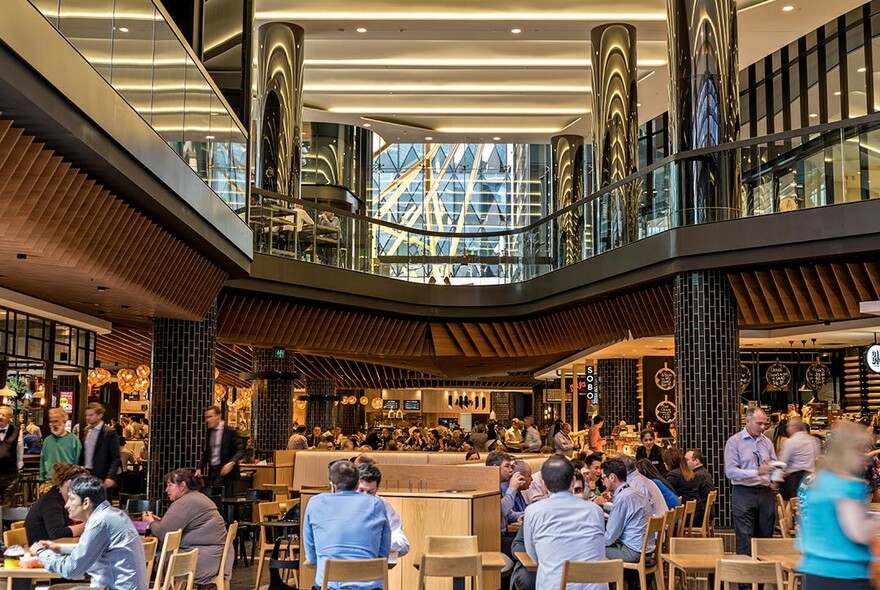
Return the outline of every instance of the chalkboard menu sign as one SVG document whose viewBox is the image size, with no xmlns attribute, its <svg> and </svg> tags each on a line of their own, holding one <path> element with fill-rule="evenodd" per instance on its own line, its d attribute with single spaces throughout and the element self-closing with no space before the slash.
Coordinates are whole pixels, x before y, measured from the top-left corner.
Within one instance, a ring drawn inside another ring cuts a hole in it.
<svg viewBox="0 0 880 590">
<path fill-rule="evenodd" d="M 388 410 L 400 410 L 400 400 L 394 400 L 390 399 L 384 401 L 383 409 Z"/>
<path fill-rule="evenodd" d="M 665 391 L 670 391 L 675 388 L 676 380 L 676 375 L 674 371 L 668 367 L 668 363 L 664 363 L 664 367 L 655 373 L 655 383 L 660 390 Z"/>
<path fill-rule="evenodd" d="M 752 377 L 752 373 L 750 369 L 745 365 L 741 363 L 739 366 L 739 383 L 741 391 L 745 391 L 745 390 L 751 382 Z"/>
<path fill-rule="evenodd" d="M 807 367 L 805 374 L 805 382 L 812 388 L 817 389 L 822 387 L 831 381 L 831 370 L 825 365 L 817 362 Z"/>
<path fill-rule="evenodd" d="M 421 411 L 421 400 L 403 400 L 403 409 L 406 411 Z"/>
<path fill-rule="evenodd" d="M 765 374 L 767 382 L 779 389 L 784 389 L 788 387 L 791 379 L 791 372 L 786 366 L 777 361 L 770 365 Z"/>
<path fill-rule="evenodd" d="M 643 381 L 643 396 L 644 420 L 653 422 L 658 435 L 662 437 L 670 437 L 669 425 L 675 421 L 676 414 L 675 381 L 675 360 L 671 357 L 657 357 L 651 356 L 641 358 L 642 374 L 648 377 Z M 637 391 L 632 393 L 637 396 Z M 654 376 L 653 380 L 650 376 Z"/>
</svg>

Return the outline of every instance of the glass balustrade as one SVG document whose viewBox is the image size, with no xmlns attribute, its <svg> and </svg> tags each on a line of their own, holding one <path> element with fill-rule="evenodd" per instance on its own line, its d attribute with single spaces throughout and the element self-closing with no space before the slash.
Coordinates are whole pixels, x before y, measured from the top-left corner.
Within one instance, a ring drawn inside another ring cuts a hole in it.
<svg viewBox="0 0 880 590">
<path fill-rule="evenodd" d="M 697 215 L 674 210 L 678 195 L 740 167 L 741 184 L 729 198 L 739 217 L 750 217 L 880 198 L 880 115 L 753 139 L 713 149 L 675 155 L 586 197 L 568 207 L 520 229 L 480 232 L 437 232 L 417 230 L 253 188 L 249 214 L 258 252 L 415 282 L 482 285 L 515 283 L 525 281 L 625 245 L 682 226 L 711 221 Z M 564 231 L 577 231 L 579 252 L 561 262 L 557 244 Z"/>
<path fill-rule="evenodd" d="M 162 7 L 150 0 L 31 0 L 32 4 L 168 144 L 194 172 L 234 210 L 243 217 L 246 209 L 246 192 L 247 140 L 245 131 L 188 45 L 184 42 Z"/>
</svg>

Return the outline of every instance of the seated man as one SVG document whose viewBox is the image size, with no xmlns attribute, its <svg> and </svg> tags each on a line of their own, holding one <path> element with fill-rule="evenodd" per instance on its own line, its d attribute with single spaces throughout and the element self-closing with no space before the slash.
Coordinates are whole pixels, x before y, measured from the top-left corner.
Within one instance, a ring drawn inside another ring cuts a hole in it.
<svg viewBox="0 0 880 590">
<path fill-rule="evenodd" d="M 486 466 L 500 466 L 500 477 L 502 524 L 502 531 L 507 531 L 507 525 L 515 522 L 522 517 L 527 504 L 520 491 L 527 487 L 527 480 L 522 471 L 514 471 L 513 466 L 515 459 L 504 451 L 492 451 L 487 455 Z"/>
<path fill-rule="evenodd" d="M 79 542 L 69 555 L 58 554 L 59 546 L 50 541 L 42 540 L 33 544 L 30 551 L 38 556 L 46 570 L 68 579 L 82 579 L 87 573 L 91 579 L 91 585 L 108 587 L 117 590 L 146 590 L 149 584 L 143 547 L 138 533 L 129 516 L 117 508 L 112 507 L 106 497 L 106 490 L 101 479 L 91 476 L 82 476 L 73 480 L 69 485 L 66 507 L 71 519 L 85 523 Z"/>
<path fill-rule="evenodd" d="M 522 530 L 526 551 L 538 565 L 536 589 L 559 589 L 564 562 L 568 560 L 579 561 L 599 561 L 605 558 L 604 514 L 600 507 L 571 493 L 575 483 L 573 464 L 564 458 L 555 456 L 547 459 L 541 469 L 543 480 L 550 493 L 549 497 L 526 508 Z M 579 590 L 597 590 L 606 588 L 605 584 L 585 585 L 571 585 Z"/>
<path fill-rule="evenodd" d="M 360 473 L 351 461 L 342 460 L 331 463 L 329 472 L 330 493 L 319 494 L 309 501 L 306 507 L 303 524 L 303 545 L 307 562 L 317 564 L 314 589 L 320 588 L 324 574 L 324 565 L 327 559 L 361 559 L 388 558 L 391 541 L 391 530 L 383 502 L 369 494 L 356 493 Z M 380 588 L 381 581 L 362 583 L 347 583 L 344 588 L 356 590 Z M 331 588 L 339 588 L 339 584 L 331 584 Z"/>
<path fill-rule="evenodd" d="M 642 546 L 648 523 L 652 515 L 650 503 L 646 497 L 627 483 L 627 471 L 623 462 L 616 458 L 607 460 L 603 465 L 604 482 L 608 490 L 613 493 L 613 501 L 605 532 L 605 552 L 608 559 L 621 559 L 626 562 L 638 562 L 641 556 Z M 655 540 L 648 543 L 647 552 L 653 551 Z M 603 497 L 598 497 L 597 504 L 604 504 Z"/>
<path fill-rule="evenodd" d="M 359 481 L 357 491 L 379 497 L 384 505 L 391 529 L 391 546 L 390 551 L 400 557 L 410 552 L 410 544 L 402 528 L 402 521 L 396 510 L 389 501 L 382 497 L 377 495 L 381 481 L 381 472 L 374 462 L 364 462 L 359 467 Z"/>
</svg>

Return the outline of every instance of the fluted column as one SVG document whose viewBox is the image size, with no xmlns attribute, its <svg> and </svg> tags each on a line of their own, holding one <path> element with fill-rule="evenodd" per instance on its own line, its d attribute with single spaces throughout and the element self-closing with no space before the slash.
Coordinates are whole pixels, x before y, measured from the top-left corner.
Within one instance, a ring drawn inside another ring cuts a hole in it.
<svg viewBox="0 0 880 590">
<path fill-rule="evenodd" d="M 551 138 L 553 191 L 556 212 L 562 209 L 584 196 L 583 175 L 583 162 L 584 140 L 582 136 L 568 135 L 559 135 Z M 578 208 L 558 216 L 557 225 L 557 262 L 559 266 L 570 265 L 582 259 L 583 217 L 582 210 Z"/>
<path fill-rule="evenodd" d="M 595 189 L 620 181 L 637 170 L 638 164 L 637 58 L 635 26 L 619 23 L 611 23 L 593 28 L 591 32 L 592 52 L 592 125 Z M 596 249 L 600 252 L 634 241 L 638 236 L 638 192 L 627 185 L 600 199 L 592 207 L 595 215 Z"/>
<path fill-rule="evenodd" d="M 258 31 L 258 56 L 256 90 L 257 95 L 254 104 L 254 117 L 256 121 L 256 137 L 253 145 L 256 150 L 254 182 L 257 187 L 298 198 L 300 194 L 302 125 L 303 42 L 305 33 L 301 27 L 288 23 L 273 22 L 262 25 Z"/>
<path fill-rule="evenodd" d="M 739 86 L 736 0 L 667 0 L 668 17 L 667 21 L 670 83 L 669 116 L 670 138 L 672 153 L 712 147 L 738 140 L 740 127 L 739 112 Z M 739 216 L 740 163 L 737 153 L 716 153 L 702 156 L 696 161 L 680 164 L 675 172 L 676 179 L 671 196 L 672 222 L 677 226 L 731 219 Z"/>
</svg>

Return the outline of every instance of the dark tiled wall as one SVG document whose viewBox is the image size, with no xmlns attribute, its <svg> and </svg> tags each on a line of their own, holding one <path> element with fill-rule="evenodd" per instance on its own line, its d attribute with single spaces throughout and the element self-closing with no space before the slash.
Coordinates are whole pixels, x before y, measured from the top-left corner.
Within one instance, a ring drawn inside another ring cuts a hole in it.
<svg viewBox="0 0 880 590">
<path fill-rule="evenodd" d="M 723 473 L 723 453 L 726 440 L 740 429 L 740 406 L 738 384 L 738 341 L 736 300 L 725 274 L 719 271 L 702 271 L 677 275 L 675 279 L 675 352 L 678 375 L 676 394 L 678 405 L 678 439 L 680 449 L 700 448 L 706 456 L 708 470 L 713 476 L 719 492 L 716 506 L 717 522 L 721 526 L 731 526 L 730 497 L 731 488 Z"/>
<path fill-rule="evenodd" d="M 638 390 L 638 359 L 617 358 L 619 359 L 598 359 L 597 364 L 597 372 L 599 392 L 599 414 L 605 418 L 604 432 L 610 433 L 612 428 L 621 421 L 625 421 L 629 424 L 635 424 L 640 421 Z"/>
<path fill-rule="evenodd" d="M 148 493 L 150 498 L 162 498 L 164 494 L 163 475 L 177 468 L 197 468 L 206 436 L 203 416 L 204 410 L 213 405 L 214 368 L 216 341 L 216 305 L 209 312 L 205 320 L 198 322 L 158 318 L 153 320 L 152 391 L 149 438 Z"/>
<path fill-rule="evenodd" d="M 320 425 L 325 431 L 330 429 L 336 425 L 336 408 L 337 394 L 335 380 L 326 380 L 306 379 L 306 393 L 308 397 L 306 412 L 306 425 L 310 428 Z"/>
<path fill-rule="evenodd" d="M 514 393 L 510 392 L 492 392 L 490 395 L 490 411 L 494 411 L 496 415 L 496 420 L 502 422 L 508 427 L 510 422 L 513 417 L 514 407 Z"/>
<path fill-rule="evenodd" d="M 336 406 L 337 426 L 341 426 L 343 434 L 349 435 L 356 433 L 362 421 L 359 419 L 362 411 L 363 406 L 359 402 L 356 404 L 341 404 Z M 364 394 L 363 390 L 338 390 L 339 396 L 354 396 L 359 399 Z"/>
<path fill-rule="evenodd" d="M 252 401 L 251 428 L 253 445 L 261 458 L 271 458 L 272 450 L 285 449 L 290 436 L 293 417 L 293 401 L 294 381 L 290 379 L 259 379 L 252 382 Z M 265 372 L 294 373 L 293 353 L 288 351 L 284 358 L 278 358 L 272 348 L 253 348 L 253 369 L 255 373 Z"/>
</svg>

